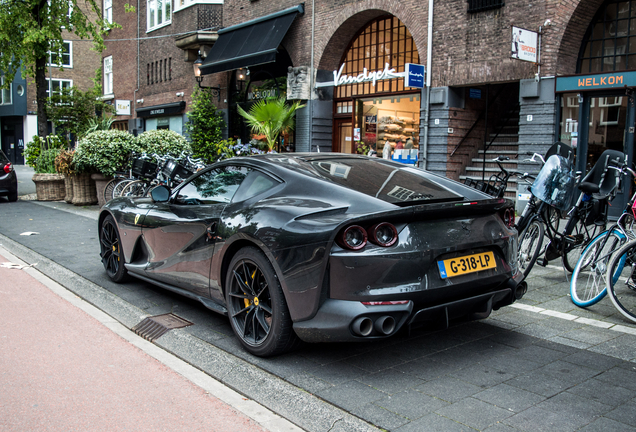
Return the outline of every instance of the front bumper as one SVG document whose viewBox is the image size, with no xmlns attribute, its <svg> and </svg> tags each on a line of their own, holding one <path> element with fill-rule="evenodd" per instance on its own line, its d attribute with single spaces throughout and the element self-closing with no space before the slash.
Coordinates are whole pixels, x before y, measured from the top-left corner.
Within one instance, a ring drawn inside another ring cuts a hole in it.
<svg viewBox="0 0 636 432">
<path fill-rule="evenodd" d="M 492 310 L 508 305 L 521 298 L 527 289 L 522 274 L 517 274 L 515 278 L 510 279 L 505 285 L 493 291 L 446 303 L 414 310 L 414 302 L 394 305 L 376 305 L 368 306 L 356 301 L 327 299 L 312 319 L 294 323 L 293 328 L 299 338 L 306 342 L 332 342 L 363 341 L 391 337 L 403 327 L 416 323 L 428 322 L 437 327 L 447 327 L 452 320 L 464 317 L 471 319 L 483 319 L 488 317 Z M 387 316 L 394 326 L 383 328 L 380 323 L 387 322 Z"/>
</svg>

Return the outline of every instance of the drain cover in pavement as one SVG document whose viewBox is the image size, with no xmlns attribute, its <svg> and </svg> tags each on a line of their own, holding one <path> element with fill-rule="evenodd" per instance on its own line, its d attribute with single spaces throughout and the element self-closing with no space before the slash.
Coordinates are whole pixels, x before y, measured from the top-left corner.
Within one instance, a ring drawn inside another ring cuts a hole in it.
<svg viewBox="0 0 636 432">
<path fill-rule="evenodd" d="M 169 330 L 193 325 L 194 324 L 176 315 L 170 313 L 146 318 L 134 327 L 132 329 L 135 333 L 147 340 L 153 341 L 169 331 Z"/>
</svg>

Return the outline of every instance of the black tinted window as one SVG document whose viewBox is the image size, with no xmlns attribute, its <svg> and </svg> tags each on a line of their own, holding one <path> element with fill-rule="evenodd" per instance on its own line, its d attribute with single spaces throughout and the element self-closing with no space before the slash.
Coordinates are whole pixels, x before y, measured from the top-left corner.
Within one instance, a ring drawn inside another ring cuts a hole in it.
<svg viewBox="0 0 636 432">
<path fill-rule="evenodd" d="M 233 199 L 233 201 L 238 202 L 251 198 L 274 187 L 280 183 L 271 177 L 257 170 L 251 170 L 241 185 Z"/>
<path fill-rule="evenodd" d="M 390 164 L 363 159 L 339 159 L 332 160 L 324 159 L 310 161 L 316 172 L 322 176 L 343 186 L 397 205 L 418 201 L 443 201 L 464 199 L 461 195 L 435 182 L 416 170 L 410 170 Z"/>
<path fill-rule="evenodd" d="M 176 200 L 178 204 L 204 204 L 229 203 L 239 187 L 248 174 L 248 169 L 241 167 L 225 167 L 205 172 L 194 178 L 179 190 Z"/>
</svg>

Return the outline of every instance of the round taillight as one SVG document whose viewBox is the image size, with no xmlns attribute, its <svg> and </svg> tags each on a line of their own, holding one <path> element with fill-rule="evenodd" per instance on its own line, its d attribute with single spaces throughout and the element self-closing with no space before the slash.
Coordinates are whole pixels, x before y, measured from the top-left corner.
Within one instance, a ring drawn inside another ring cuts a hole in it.
<svg viewBox="0 0 636 432">
<path fill-rule="evenodd" d="M 376 244 L 380 246 L 387 247 L 392 246 L 397 241 L 398 235 L 397 230 L 393 224 L 385 222 L 374 225 L 370 230 L 371 241 Z"/>
<path fill-rule="evenodd" d="M 504 224 L 509 228 L 510 228 L 514 227 L 515 221 L 515 214 L 514 209 L 506 209 L 504 212 L 504 218 L 503 216 Z"/>
<path fill-rule="evenodd" d="M 12 171 L 12 167 L 11 163 L 7 163 L 4 167 L 4 172 L 7 174 L 11 172 Z"/>
<path fill-rule="evenodd" d="M 367 233 L 365 229 L 357 225 L 353 225 L 346 228 L 342 233 L 340 239 L 341 246 L 348 249 L 353 250 L 357 250 L 361 249 L 366 245 L 367 241 Z"/>
</svg>

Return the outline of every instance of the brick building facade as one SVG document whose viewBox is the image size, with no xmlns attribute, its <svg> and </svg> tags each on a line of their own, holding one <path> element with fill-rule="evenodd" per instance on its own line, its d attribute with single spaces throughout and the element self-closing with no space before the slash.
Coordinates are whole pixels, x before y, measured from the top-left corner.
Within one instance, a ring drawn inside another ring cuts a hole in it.
<svg viewBox="0 0 636 432">
<path fill-rule="evenodd" d="M 623 148 L 630 156 L 633 152 L 633 139 L 627 122 L 631 93 L 615 86 L 594 94 L 594 89 L 572 90 L 567 86 L 557 89 L 571 75 L 593 77 L 609 70 L 636 70 L 627 37 L 636 35 L 636 22 L 632 25 L 633 1 L 601 0 L 542 0 L 537 2 L 452 0 L 444 1 L 317 0 L 313 2 L 228 0 L 221 4 L 187 1 L 186 7 L 174 5 L 171 24 L 148 32 L 148 2 L 140 2 L 138 13 L 125 15 L 122 4 L 115 4 L 115 21 L 130 24 L 111 31 L 105 56 L 112 54 L 115 73 L 114 97 L 132 100 L 130 119 L 131 131 L 157 127 L 145 108 L 181 103 L 179 116 L 187 112 L 194 83 L 190 69 L 199 49 L 205 58 L 203 84 L 222 88 L 218 106 L 227 114 L 229 136 L 244 138 L 250 135 L 236 114 L 236 105 L 248 107 L 261 97 L 285 93 L 288 68 L 307 69 L 310 89 L 299 98 L 307 105 L 297 113 L 296 135 L 290 138 L 297 151 L 355 151 L 359 143 L 370 145 L 381 154 L 388 140 L 394 155 L 405 140 L 412 139 L 418 152 L 418 164 L 442 175 L 457 179 L 488 176 L 496 171 L 483 160 L 499 153 L 512 157 L 509 166 L 529 172 L 538 168 L 517 156 L 532 151 L 543 152 L 558 138 L 578 148 L 580 168 L 585 169 L 601 146 Z M 381 72 L 385 62 L 398 73 L 415 58 L 427 67 L 430 91 L 404 87 L 396 77 L 374 87 L 367 83 L 336 86 L 326 85 L 343 64 L 344 75 L 356 76 L 364 70 Z M 512 58 L 513 26 L 538 35 L 539 62 L 533 63 Z M 275 55 L 262 62 L 266 52 L 250 52 L 244 57 L 219 53 L 221 46 L 239 51 L 258 45 L 275 33 L 280 37 Z M 602 129 L 626 127 L 623 143 L 607 141 L 616 134 Z M 239 46 L 228 36 L 250 33 Z M 284 25 L 278 21 L 292 13 L 293 21 Z M 268 34 L 257 33 L 264 24 L 271 25 Z M 131 44 L 118 39 L 133 39 L 139 30 L 139 40 Z M 578 124 L 589 124 L 590 130 L 578 130 Z M 429 5 L 433 5 L 431 25 L 429 21 Z M 381 119 L 397 124 L 380 124 Z M 144 124 L 135 118 L 145 116 Z"/>
</svg>

